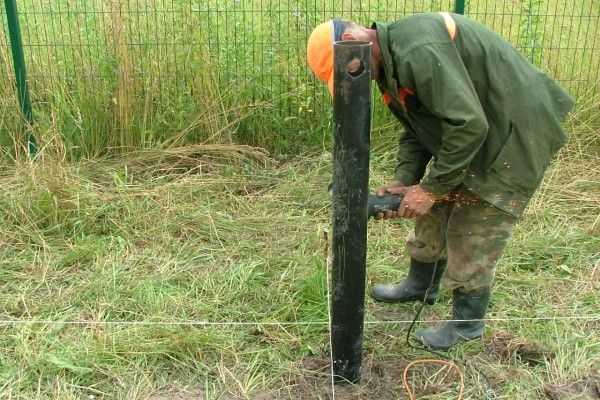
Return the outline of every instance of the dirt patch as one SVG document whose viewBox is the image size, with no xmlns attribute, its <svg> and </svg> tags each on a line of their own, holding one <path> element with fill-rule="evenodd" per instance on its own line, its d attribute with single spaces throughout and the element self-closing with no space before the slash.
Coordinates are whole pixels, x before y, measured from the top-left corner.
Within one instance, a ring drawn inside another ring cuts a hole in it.
<svg viewBox="0 0 600 400">
<path fill-rule="evenodd" d="M 484 339 L 483 343 L 486 348 L 486 353 L 492 358 L 496 358 L 496 362 L 509 363 L 512 361 L 516 361 L 528 366 L 536 366 L 552 360 L 555 356 L 555 351 L 552 349 L 545 348 L 540 344 L 535 342 L 509 336 L 505 334 L 497 334 L 489 338 Z"/>
<path fill-rule="evenodd" d="M 341 399 L 373 398 L 386 399 L 397 398 L 397 391 L 401 389 L 401 382 L 395 382 L 392 378 L 397 371 L 401 371 L 406 365 L 394 360 L 388 366 L 380 362 L 371 362 L 363 360 L 363 369 L 361 373 L 361 385 L 347 385 L 343 386 L 337 385 L 333 389 L 331 379 L 330 362 L 328 358 L 307 358 L 303 363 L 301 370 L 305 370 L 303 375 L 295 374 L 288 377 L 288 386 L 259 400 L 266 400 L 270 398 L 306 400 L 313 399 L 332 399 L 335 391 L 335 397 Z M 402 376 L 401 373 L 395 377 Z"/>
<path fill-rule="evenodd" d="M 183 389 L 172 390 L 167 393 L 150 395 L 146 400 L 197 400 L 205 398 L 205 392 L 200 389 L 187 389 L 183 388 Z"/>
<path fill-rule="evenodd" d="M 577 381 L 567 385 L 547 385 L 543 390 L 544 395 L 551 400 L 566 400 L 570 399 L 587 400 L 596 400 L 600 399 L 600 386 L 597 378 L 589 378 Z"/>
<path fill-rule="evenodd" d="M 331 380 L 330 363 L 328 358 L 307 358 L 300 369 L 305 371 L 301 374 L 296 373 L 287 377 L 286 386 L 281 389 L 255 397 L 259 400 L 276 399 L 311 400 L 318 399 L 327 400 L 335 398 L 341 400 L 371 399 L 388 400 L 404 399 L 409 397 L 403 382 L 403 375 L 408 365 L 411 360 L 401 360 L 397 357 L 375 358 L 368 353 L 364 356 L 361 374 L 361 382 L 357 385 L 333 385 Z M 419 364 L 411 367 L 407 373 L 407 380 L 409 387 L 417 399 L 427 396 L 427 398 L 438 399 L 456 398 L 458 391 L 459 376 L 457 372 L 439 364 Z"/>
</svg>

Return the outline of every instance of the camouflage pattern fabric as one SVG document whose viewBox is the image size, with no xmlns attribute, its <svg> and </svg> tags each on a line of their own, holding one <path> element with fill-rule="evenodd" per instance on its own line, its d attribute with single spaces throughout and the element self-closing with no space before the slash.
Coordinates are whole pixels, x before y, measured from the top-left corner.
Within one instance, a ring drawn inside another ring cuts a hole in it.
<svg viewBox="0 0 600 400">
<path fill-rule="evenodd" d="M 411 257 L 422 262 L 433 262 L 438 259 L 448 259 L 447 268 L 442 278 L 443 286 L 451 290 L 460 289 L 466 292 L 488 288 L 492 285 L 496 265 L 518 221 L 517 218 L 498 209 L 479 198 L 463 185 L 452 199 L 440 202 L 426 215 L 414 219 L 414 229 L 407 235 L 406 248 Z"/>
</svg>

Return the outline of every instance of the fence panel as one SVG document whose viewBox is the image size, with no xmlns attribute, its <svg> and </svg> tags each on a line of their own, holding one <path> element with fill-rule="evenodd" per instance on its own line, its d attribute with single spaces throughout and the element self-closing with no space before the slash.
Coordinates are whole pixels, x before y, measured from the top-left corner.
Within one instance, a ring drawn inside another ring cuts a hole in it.
<svg viewBox="0 0 600 400">
<path fill-rule="evenodd" d="M 454 1 L 358 0 L 276 0 L 99 0 L 79 1 L 57 0 L 23 0 L 18 3 L 29 80 L 38 136 L 50 136 L 64 144 L 72 157 L 91 156 L 114 150 L 235 138 L 250 144 L 262 145 L 275 143 L 279 151 L 297 150 L 328 130 L 329 97 L 323 85 L 315 81 L 307 68 L 304 56 L 306 40 L 314 25 L 333 17 L 350 19 L 367 26 L 374 20 L 389 21 L 415 12 L 454 10 Z M 544 0 L 492 1 L 468 1 L 465 14 L 488 25 L 505 36 L 535 64 L 559 80 L 579 101 L 579 108 L 592 107 L 598 95 L 598 66 L 599 4 L 593 0 L 574 0 L 568 3 Z M 16 94 L 4 8 L 0 8 L 0 77 L 0 146 L 12 146 L 20 132 L 21 120 Z"/>
</svg>

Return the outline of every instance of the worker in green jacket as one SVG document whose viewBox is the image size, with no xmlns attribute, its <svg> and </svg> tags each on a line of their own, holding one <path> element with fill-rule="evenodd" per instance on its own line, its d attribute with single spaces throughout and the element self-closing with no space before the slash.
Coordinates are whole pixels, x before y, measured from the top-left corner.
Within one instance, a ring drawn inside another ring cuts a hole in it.
<svg viewBox="0 0 600 400">
<path fill-rule="evenodd" d="M 463 16 L 445 13 L 422 13 L 390 23 L 375 23 L 369 29 L 344 20 L 331 20 L 320 25 L 312 32 L 307 45 L 308 63 L 317 77 L 327 83 L 333 96 L 333 42 L 344 40 L 361 40 L 372 42 L 371 76 L 377 83 L 387 105 L 404 127 L 399 140 L 398 161 L 393 181 L 376 192 L 382 197 L 386 192 L 404 195 L 398 211 L 379 215 L 377 219 L 414 218 L 414 228 L 405 242 L 411 260 L 407 279 L 396 285 L 374 285 L 371 294 L 375 300 L 388 302 L 424 301 L 432 305 L 438 298 L 440 282 L 453 293 L 453 319 L 441 326 L 415 331 L 416 338 L 436 349 L 447 349 L 457 343 L 481 337 L 485 332 L 485 316 L 489 302 L 495 267 L 518 220 L 538 186 L 552 157 L 568 140 L 560 123 L 574 105 L 574 100 L 554 80 L 531 64 L 507 41 L 482 24 Z"/>
</svg>

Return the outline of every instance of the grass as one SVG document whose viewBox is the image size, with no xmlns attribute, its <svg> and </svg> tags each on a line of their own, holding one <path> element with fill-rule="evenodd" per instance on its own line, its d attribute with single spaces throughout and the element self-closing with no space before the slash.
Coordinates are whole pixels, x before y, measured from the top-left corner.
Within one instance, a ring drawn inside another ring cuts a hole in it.
<svg viewBox="0 0 600 400">
<path fill-rule="evenodd" d="M 33 324 L 3 326 L 2 357 L 3 394 L 29 397 L 31 380 L 40 380 L 41 396 L 63 398 L 73 389 L 67 382 L 75 381 L 80 386 L 111 393 L 113 374 L 130 386 L 144 383 L 131 367 L 171 369 L 200 363 L 207 372 L 217 365 L 236 371 L 236 379 L 243 379 L 231 363 L 238 357 L 258 368 L 276 347 L 292 345 L 302 351 L 297 334 L 260 327 L 211 327 L 109 324 L 113 322 L 179 322 L 200 321 L 223 322 L 313 320 L 315 295 L 311 276 L 305 277 L 306 268 L 318 268 L 319 261 L 302 249 L 315 240 L 314 232 L 302 237 L 279 234 L 281 225 L 295 226 L 307 209 L 301 205 L 312 201 L 290 188 L 279 194 L 281 177 L 268 175 L 264 165 L 271 164 L 264 154 L 253 149 L 223 146 L 181 150 L 178 154 L 162 154 L 158 163 L 143 156 L 82 165 L 78 171 L 63 171 L 59 165 L 27 165 L 14 176 L 3 175 L 3 187 L 10 193 L 22 192 L 18 197 L 3 196 L 2 259 L 3 318 L 30 319 Z M 297 197 L 295 209 L 286 211 L 288 199 Z M 126 162 L 129 179 L 116 178 L 125 167 Z M 92 325 L 63 323 L 59 321 L 90 321 Z M 61 389 L 52 386 L 63 379 L 67 386 Z M 58 324 L 34 324 L 45 320 L 58 320 Z M 240 157 L 239 165 L 228 165 L 233 157 Z M 274 349 L 263 351 L 272 342 Z M 291 249 L 274 256 L 280 249 Z"/>
<path fill-rule="evenodd" d="M 187 393 L 209 399 L 238 398 L 332 398 L 328 372 L 327 257 L 330 201 L 325 189 L 331 175 L 331 155 L 323 148 L 281 164 L 259 149 L 235 145 L 200 145 L 159 151 L 142 151 L 125 156 L 67 163 L 49 155 L 32 164 L 16 161 L 3 165 L 0 177 L 2 184 L 0 235 L 0 289 L 3 294 L 0 309 L 0 399 L 80 398 L 167 399 Z M 454 354 L 466 361 L 467 398 L 478 398 L 487 386 L 479 371 L 487 375 L 499 398 L 571 398 L 597 381 L 599 305 L 597 286 L 599 254 L 598 207 L 597 131 L 574 126 L 568 147 L 562 151 L 514 235 L 499 266 L 490 313 L 490 331 L 483 341 L 459 347 Z M 336 398 L 396 398 L 406 392 L 394 375 L 401 374 L 408 361 L 429 356 L 404 345 L 407 323 L 417 309 L 412 305 L 382 305 L 367 299 L 363 385 L 337 388 Z M 411 225 L 406 221 L 369 224 L 368 284 L 400 280 L 405 270 L 396 266 L 405 262 L 402 239 Z M 411 372 L 417 389 L 431 393 L 428 398 L 447 398 L 456 379 L 416 369 Z M 371 186 L 385 182 L 394 156 L 392 149 L 373 148 Z M 426 309 L 421 325 L 448 317 L 449 294 L 444 292 L 441 302 Z"/>
</svg>

